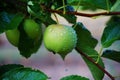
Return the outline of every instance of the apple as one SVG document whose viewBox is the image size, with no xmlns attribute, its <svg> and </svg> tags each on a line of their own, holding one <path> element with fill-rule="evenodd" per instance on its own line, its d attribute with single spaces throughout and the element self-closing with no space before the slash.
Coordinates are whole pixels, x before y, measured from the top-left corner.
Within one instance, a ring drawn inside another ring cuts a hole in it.
<svg viewBox="0 0 120 80">
<path fill-rule="evenodd" d="M 6 36 L 6 37 L 11 44 L 17 47 L 19 43 L 19 40 L 20 34 L 19 30 L 15 29 L 11 30 L 9 30 L 5 32 Z"/>
<path fill-rule="evenodd" d="M 34 39 L 41 36 L 42 32 L 42 30 L 39 24 L 37 24 L 34 20 L 30 19 L 25 19 L 24 24 L 23 23 L 24 27 L 23 25 L 25 31 L 30 38 L 33 39 Z"/>
<path fill-rule="evenodd" d="M 51 24 L 53 25 L 49 25 L 46 29 L 44 33 L 44 37 L 43 40 L 46 48 L 50 51 L 61 54 L 65 54 L 71 52 L 74 47 L 76 46 L 77 40 L 77 36 L 75 31 L 72 27 L 64 25 L 58 24 Z"/>
<path fill-rule="evenodd" d="M 22 26 L 24 30 L 28 36 L 30 38 L 35 40 L 41 38 L 42 34 L 42 30 L 40 26 L 39 27 L 39 23 L 38 25 L 34 20 L 30 19 L 25 19 L 24 23 L 23 21 L 23 26 Z M 8 30 L 4 33 L 6 33 L 6 36 L 9 42 L 13 45 L 17 47 L 19 43 L 20 33 L 21 32 L 17 29 L 12 29 L 14 30 Z"/>
</svg>

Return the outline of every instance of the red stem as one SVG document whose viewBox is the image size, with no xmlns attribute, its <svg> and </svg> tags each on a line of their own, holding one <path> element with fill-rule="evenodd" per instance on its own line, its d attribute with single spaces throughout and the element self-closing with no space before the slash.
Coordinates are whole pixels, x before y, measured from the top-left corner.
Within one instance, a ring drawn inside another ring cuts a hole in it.
<svg viewBox="0 0 120 80">
<path fill-rule="evenodd" d="M 73 12 L 67 11 L 66 14 L 71 14 L 81 16 L 87 17 L 91 17 L 103 15 L 109 16 L 110 15 L 120 15 L 120 12 L 103 12 L 91 14 L 84 13 L 76 12 L 77 11 Z M 63 11 L 61 10 L 57 10 L 49 9 L 45 9 L 45 10 L 50 12 L 55 13 L 63 14 Z"/>
</svg>

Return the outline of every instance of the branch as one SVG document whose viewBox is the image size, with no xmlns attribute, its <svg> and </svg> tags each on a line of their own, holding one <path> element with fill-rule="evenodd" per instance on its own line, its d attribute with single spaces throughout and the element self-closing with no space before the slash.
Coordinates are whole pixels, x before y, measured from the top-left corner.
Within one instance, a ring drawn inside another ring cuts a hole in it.
<svg viewBox="0 0 120 80">
<path fill-rule="evenodd" d="M 102 71 L 112 79 L 110 80 L 115 80 L 113 76 L 109 73 L 102 67 L 97 63 L 95 63 L 95 61 L 90 57 L 85 54 L 80 50 L 76 47 L 76 50 L 83 56 L 95 65 Z"/>
<path fill-rule="evenodd" d="M 81 16 L 87 17 L 91 17 L 103 15 L 107 16 L 114 15 L 120 15 L 120 12 L 103 12 L 91 14 L 83 13 L 78 12 L 74 11 L 75 12 L 67 11 L 66 14 L 71 14 Z M 56 13 L 63 14 L 63 11 L 61 10 L 48 9 L 44 9 L 49 12 Z"/>
</svg>

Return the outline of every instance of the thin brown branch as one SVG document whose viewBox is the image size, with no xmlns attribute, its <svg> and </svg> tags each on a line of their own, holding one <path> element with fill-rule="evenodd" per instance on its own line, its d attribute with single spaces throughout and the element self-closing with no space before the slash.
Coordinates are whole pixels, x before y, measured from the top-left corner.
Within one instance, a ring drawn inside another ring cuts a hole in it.
<svg viewBox="0 0 120 80">
<path fill-rule="evenodd" d="M 83 13 L 74 11 L 74 12 L 67 11 L 66 14 L 71 14 L 81 16 L 87 17 L 91 17 L 103 15 L 107 16 L 114 15 L 120 15 L 120 12 L 103 12 L 91 14 Z M 63 11 L 61 10 L 57 10 L 49 9 L 45 9 L 45 10 L 50 12 L 55 13 L 63 14 Z"/>
<path fill-rule="evenodd" d="M 95 63 L 95 62 L 92 58 L 88 56 L 76 47 L 76 50 L 83 56 L 90 61 L 95 65 L 102 71 L 112 79 L 110 80 L 115 80 L 113 76 L 102 67 L 97 63 Z"/>
</svg>

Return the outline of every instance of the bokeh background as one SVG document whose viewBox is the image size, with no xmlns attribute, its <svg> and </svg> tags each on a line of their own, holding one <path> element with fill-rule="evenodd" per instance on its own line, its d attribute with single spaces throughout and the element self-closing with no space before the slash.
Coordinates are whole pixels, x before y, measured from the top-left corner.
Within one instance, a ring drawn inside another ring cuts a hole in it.
<svg viewBox="0 0 120 80">
<path fill-rule="evenodd" d="M 4 33 L 2 34 L 0 34 L 0 65 L 7 64 L 21 64 L 25 66 L 30 67 L 41 70 L 42 71 L 48 75 L 50 78 L 51 76 L 51 80 L 58 80 L 62 77 L 73 74 L 75 74 L 83 76 L 90 78 L 90 80 L 94 80 L 88 68 L 85 63 L 82 59 L 80 55 L 74 50 L 66 56 L 65 60 L 63 61 L 61 57 L 58 54 L 54 55 L 50 52 L 45 49 L 43 42 L 40 48 L 37 53 L 32 55 L 31 57 L 27 59 L 21 56 L 19 53 L 18 49 L 10 44 L 7 40 Z M 104 26 L 105 28 L 105 23 L 107 22 L 110 17 L 106 17 L 104 16 L 89 18 L 77 16 L 78 17 L 77 22 L 82 22 L 86 27 L 88 29 L 92 32 L 92 34 L 99 42 L 99 43 L 96 47 L 96 50 L 99 51 L 101 44 L 100 46 L 100 39 L 103 32 Z M 108 59 L 102 58 L 104 61 L 106 69 L 109 72 L 114 76 L 116 77 L 116 80 L 120 80 L 120 64 L 114 61 Z M 120 50 L 120 41 L 116 41 L 111 47 L 108 48 L 113 49 Z M 72 25 L 67 22 L 67 21 L 62 18 L 63 17 L 58 16 L 59 18 L 59 23 L 69 25 Z M 110 80 L 110 78 L 109 77 L 105 75 L 104 80 Z M 84 35 L 83 33 L 82 35 Z"/>
</svg>

